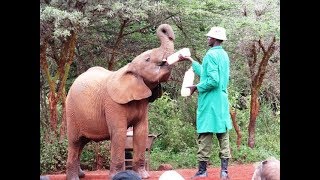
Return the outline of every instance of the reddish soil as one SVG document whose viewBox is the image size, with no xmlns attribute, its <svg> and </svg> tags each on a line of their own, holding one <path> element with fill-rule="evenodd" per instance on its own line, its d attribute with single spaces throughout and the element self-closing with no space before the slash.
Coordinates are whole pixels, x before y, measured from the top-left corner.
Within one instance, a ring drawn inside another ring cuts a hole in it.
<svg viewBox="0 0 320 180">
<path fill-rule="evenodd" d="M 251 180 L 255 167 L 251 164 L 247 164 L 243 165 L 230 165 L 228 169 L 230 178 L 232 180 Z M 81 180 L 104 180 L 108 179 L 108 175 L 109 171 L 107 170 L 99 170 L 97 171 L 85 171 L 86 175 L 83 179 L 82 177 Z M 208 170 L 208 177 L 206 178 L 199 178 L 197 179 L 206 180 L 219 180 L 220 168 L 213 168 L 209 167 Z M 191 179 L 191 178 L 197 171 L 197 169 L 176 169 L 176 171 L 186 179 Z M 67 175 L 63 174 L 52 174 L 50 175 L 46 175 L 48 176 L 50 180 L 65 180 Z M 149 171 L 150 176 L 152 176 L 147 180 L 158 180 L 160 176 L 164 171 Z"/>
</svg>

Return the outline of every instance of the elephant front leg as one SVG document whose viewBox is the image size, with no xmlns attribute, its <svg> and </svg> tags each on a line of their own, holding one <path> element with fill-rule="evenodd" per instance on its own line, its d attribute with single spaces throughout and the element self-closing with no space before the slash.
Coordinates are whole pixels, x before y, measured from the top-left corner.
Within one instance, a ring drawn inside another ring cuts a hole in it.
<svg viewBox="0 0 320 180">
<path fill-rule="evenodd" d="M 137 172 L 143 179 L 146 179 L 150 177 L 149 173 L 147 172 L 145 168 L 146 152 L 146 146 L 148 135 L 148 124 L 146 118 L 141 122 L 139 122 L 135 127 L 134 125 L 133 134 L 133 170 Z"/>
<path fill-rule="evenodd" d="M 109 178 L 112 179 L 115 174 L 126 169 L 124 168 L 125 150 L 126 132 L 127 131 L 122 131 L 112 135 L 111 142 L 111 152 L 110 169 L 110 173 Z"/>
</svg>

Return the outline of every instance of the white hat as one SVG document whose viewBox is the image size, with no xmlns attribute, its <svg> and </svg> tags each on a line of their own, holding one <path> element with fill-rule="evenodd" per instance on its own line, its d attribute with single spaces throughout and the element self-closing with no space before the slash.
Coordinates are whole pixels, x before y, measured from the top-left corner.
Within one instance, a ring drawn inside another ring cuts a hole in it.
<svg viewBox="0 0 320 180">
<path fill-rule="evenodd" d="M 165 171 L 159 178 L 159 180 L 185 180 L 180 174 L 173 170 L 167 170 L 169 171 Z"/>
<path fill-rule="evenodd" d="M 226 35 L 226 30 L 224 28 L 220 27 L 212 27 L 208 33 L 205 35 L 216 39 L 223 40 L 227 40 Z"/>
</svg>

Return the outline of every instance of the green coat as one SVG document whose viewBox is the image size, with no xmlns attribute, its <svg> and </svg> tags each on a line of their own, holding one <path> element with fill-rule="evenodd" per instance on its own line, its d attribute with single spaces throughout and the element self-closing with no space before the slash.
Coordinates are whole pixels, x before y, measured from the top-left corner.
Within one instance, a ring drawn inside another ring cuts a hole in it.
<svg viewBox="0 0 320 180">
<path fill-rule="evenodd" d="M 192 67 L 195 73 L 200 77 L 200 82 L 197 84 L 198 96 L 197 122 L 196 120 L 197 127 L 197 133 L 211 132 L 214 133 L 223 133 L 232 128 L 231 120 L 229 111 L 229 107 L 228 94 L 227 90 L 229 78 L 229 59 L 228 55 L 224 49 L 220 46 L 216 46 L 209 49 L 204 57 L 201 65 L 197 62 L 193 60 Z"/>
</svg>

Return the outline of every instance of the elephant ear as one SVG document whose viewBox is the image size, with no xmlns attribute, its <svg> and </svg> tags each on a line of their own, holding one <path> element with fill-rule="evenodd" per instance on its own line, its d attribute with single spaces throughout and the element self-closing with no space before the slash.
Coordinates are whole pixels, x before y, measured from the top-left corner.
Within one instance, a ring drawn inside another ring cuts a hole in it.
<svg viewBox="0 0 320 180">
<path fill-rule="evenodd" d="M 161 97 L 163 92 L 162 88 L 160 83 L 153 89 L 152 90 L 152 94 L 148 99 L 149 102 L 154 102 L 156 99 Z"/>
<path fill-rule="evenodd" d="M 107 82 L 107 91 L 108 93 L 114 101 L 120 104 L 124 104 L 129 102 L 133 100 L 139 100 L 147 98 L 152 95 L 152 93 L 150 89 L 146 86 L 142 78 L 133 71 L 130 70 L 130 62 L 129 64 L 120 69 L 110 76 Z"/>
</svg>

